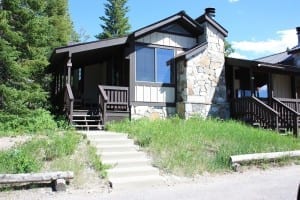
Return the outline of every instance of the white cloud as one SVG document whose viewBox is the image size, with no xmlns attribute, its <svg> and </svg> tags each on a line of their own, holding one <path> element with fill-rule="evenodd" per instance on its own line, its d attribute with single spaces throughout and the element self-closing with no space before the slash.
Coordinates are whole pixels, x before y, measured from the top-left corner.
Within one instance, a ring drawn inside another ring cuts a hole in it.
<svg viewBox="0 0 300 200">
<path fill-rule="evenodd" d="M 229 57 L 241 59 L 247 59 L 247 56 L 241 54 L 237 52 L 233 52 L 235 53 L 231 53 L 229 56 Z"/>
<path fill-rule="evenodd" d="M 250 41 L 246 41 L 248 40 L 242 41 L 234 41 L 231 43 L 233 48 L 237 51 L 241 51 L 248 52 L 256 54 L 271 54 L 280 52 L 284 51 L 288 48 L 287 47 L 291 48 L 297 45 L 297 36 L 294 28 L 291 30 L 285 30 L 277 31 L 274 38 L 267 39 L 263 41 L 254 41 L 256 40 Z"/>
<path fill-rule="evenodd" d="M 235 3 L 239 1 L 240 0 L 229 0 L 230 3 Z"/>
</svg>

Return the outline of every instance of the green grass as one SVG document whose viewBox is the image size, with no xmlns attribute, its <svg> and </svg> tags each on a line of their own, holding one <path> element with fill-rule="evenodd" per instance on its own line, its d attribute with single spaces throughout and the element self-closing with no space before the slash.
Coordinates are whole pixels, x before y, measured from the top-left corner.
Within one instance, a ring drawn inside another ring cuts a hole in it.
<svg viewBox="0 0 300 200">
<path fill-rule="evenodd" d="M 107 176 L 106 168 L 107 169 L 109 168 L 109 166 L 103 164 L 100 158 L 97 154 L 96 148 L 90 145 L 88 145 L 88 150 L 87 152 L 90 165 L 92 166 L 95 171 L 97 171 L 102 178 L 106 178 Z"/>
<path fill-rule="evenodd" d="M 188 120 L 183 120 L 176 117 L 164 120 L 155 120 L 153 121 L 145 119 L 134 121 L 126 121 L 119 123 L 113 123 L 106 126 L 110 130 L 129 133 L 128 134 L 133 138 L 143 147 L 147 148 L 153 156 L 155 160 L 155 164 L 166 171 L 181 175 L 191 175 L 200 174 L 205 171 L 212 172 L 218 172 L 230 170 L 230 166 L 229 159 L 230 155 L 265 152 L 270 152 L 291 150 L 300 149 L 300 140 L 290 137 L 281 136 L 273 132 L 254 128 L 247 126 L 235 121 L 222 121 L 215 119 L 204 120 L 199 118 L 192 118 Z"/>
<path fill-rule="evenodd" d="M 0 151 L 0 173 L 22 173 L 37 172 L 41 170 L 45 161 L 49 161 L 69 155 L 73 153 L 77 146 L 80 139 L 79 135 L 72 131 L 66 131 L 68 132 L 54 133 L 47 136 L 43 135 L 41 136 L 37 136 L 33 139 L 23 144 L 11 149 L 4 151 Z"/>
</svg>

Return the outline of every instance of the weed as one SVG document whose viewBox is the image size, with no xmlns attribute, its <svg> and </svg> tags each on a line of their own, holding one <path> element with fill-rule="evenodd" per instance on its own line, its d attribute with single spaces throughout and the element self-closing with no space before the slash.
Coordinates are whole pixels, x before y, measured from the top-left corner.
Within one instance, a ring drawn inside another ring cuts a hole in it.
<svg viewBox="0 0 300 200">
<path fill-rule="evenodd" d="M 98 172 L 99 172 L 101 177 L 104 178 L 107 176 L 106 169 L 108 169 L 108 166 L 104 165 L 101 161 L 100 157 L 97 154 L 96 148 L 90 145 L 88 145 L 88 155 L 89 161 L 92 167 Z"/>
</svg>

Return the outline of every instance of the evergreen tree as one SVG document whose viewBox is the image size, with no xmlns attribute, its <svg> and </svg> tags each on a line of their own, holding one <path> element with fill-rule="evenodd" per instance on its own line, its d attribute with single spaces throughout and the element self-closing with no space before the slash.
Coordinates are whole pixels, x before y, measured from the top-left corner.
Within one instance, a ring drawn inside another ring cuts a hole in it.
<svg viewBox="0 0 300 200">
<path fill-rule="evenodd" d="M 69 43 L 72 30 L 72 25 L 68 13 L 68 5 L 67 0 L 2 0 L 0 12 L 0 106 L 0 128 L 2 123 L 19 119 L 24 122 L 28 123 L 28 116 L 34 117 L 36 112 L 41 113 L 39 109 L 44 109 L 50 107 L 47 101 L 48 97 L 48 88 L 50 81 L 50 77 L 45 75 L 45 71 L 48 65 L 48 58 L 53 48 Z M 16 126 L 23 126 L 21 122 L 13 124 Z"/>
<path fill-rule="evenodd" d="M 231 54 L 235 52 L 235 51 L 231 44 L 226 40 L 225 41 L 225 47 L 224 45 L 225 51 L 225 56 L 227 57 Z"/>
<path fill-rule="evenodd" d="M 126 15 L 129 10 L 128 6 L 126 6 L 127 0 L 107 0 L 107 3 L 104 4 L 105 8 L 105 16 L 100 17 L 100 19 L 105 24 L 101 25 L 103 32 L 97 35 L 96 34 L 96 38 L 101 39 L 111 38 L 123 36 L 127 34 L 130 29 L 129 19 Z"/>
</svg>

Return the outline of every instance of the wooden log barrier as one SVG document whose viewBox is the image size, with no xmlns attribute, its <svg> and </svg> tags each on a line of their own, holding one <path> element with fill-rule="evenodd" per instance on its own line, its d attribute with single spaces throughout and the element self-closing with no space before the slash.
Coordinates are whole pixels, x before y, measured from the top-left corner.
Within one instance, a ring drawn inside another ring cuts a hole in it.
<svg viewBox="0 0 300 200">
<path fill-rule="evenodd" d="M 65 191 L 66 189 L 65 183 L 74 178 L 74 173 L 70 171 L 58 171 L 60 172 L 55 172 L 35 173 L 14 174 L 0 174 L 0 184 L 9 185 L 20 184 L 43 183 L 47 183 L 52 182 L 54 187 L 55 192 L 56 191 Z"/>
<path fill-rule="evenodd" d="M 235 163 L 239 163 L 239 164 L 247 162 L 257 161 L 264 160 L 271 160 L 278 159 L 286 157 L 289 158 L 296 157 L 300 157 L 300 150 L 295 151 L 278 152 L 266 153 L 248 154 L 240 155 L 236 155 L 230 156 L 230 160 L 232 164 Z"/>
</svg>

